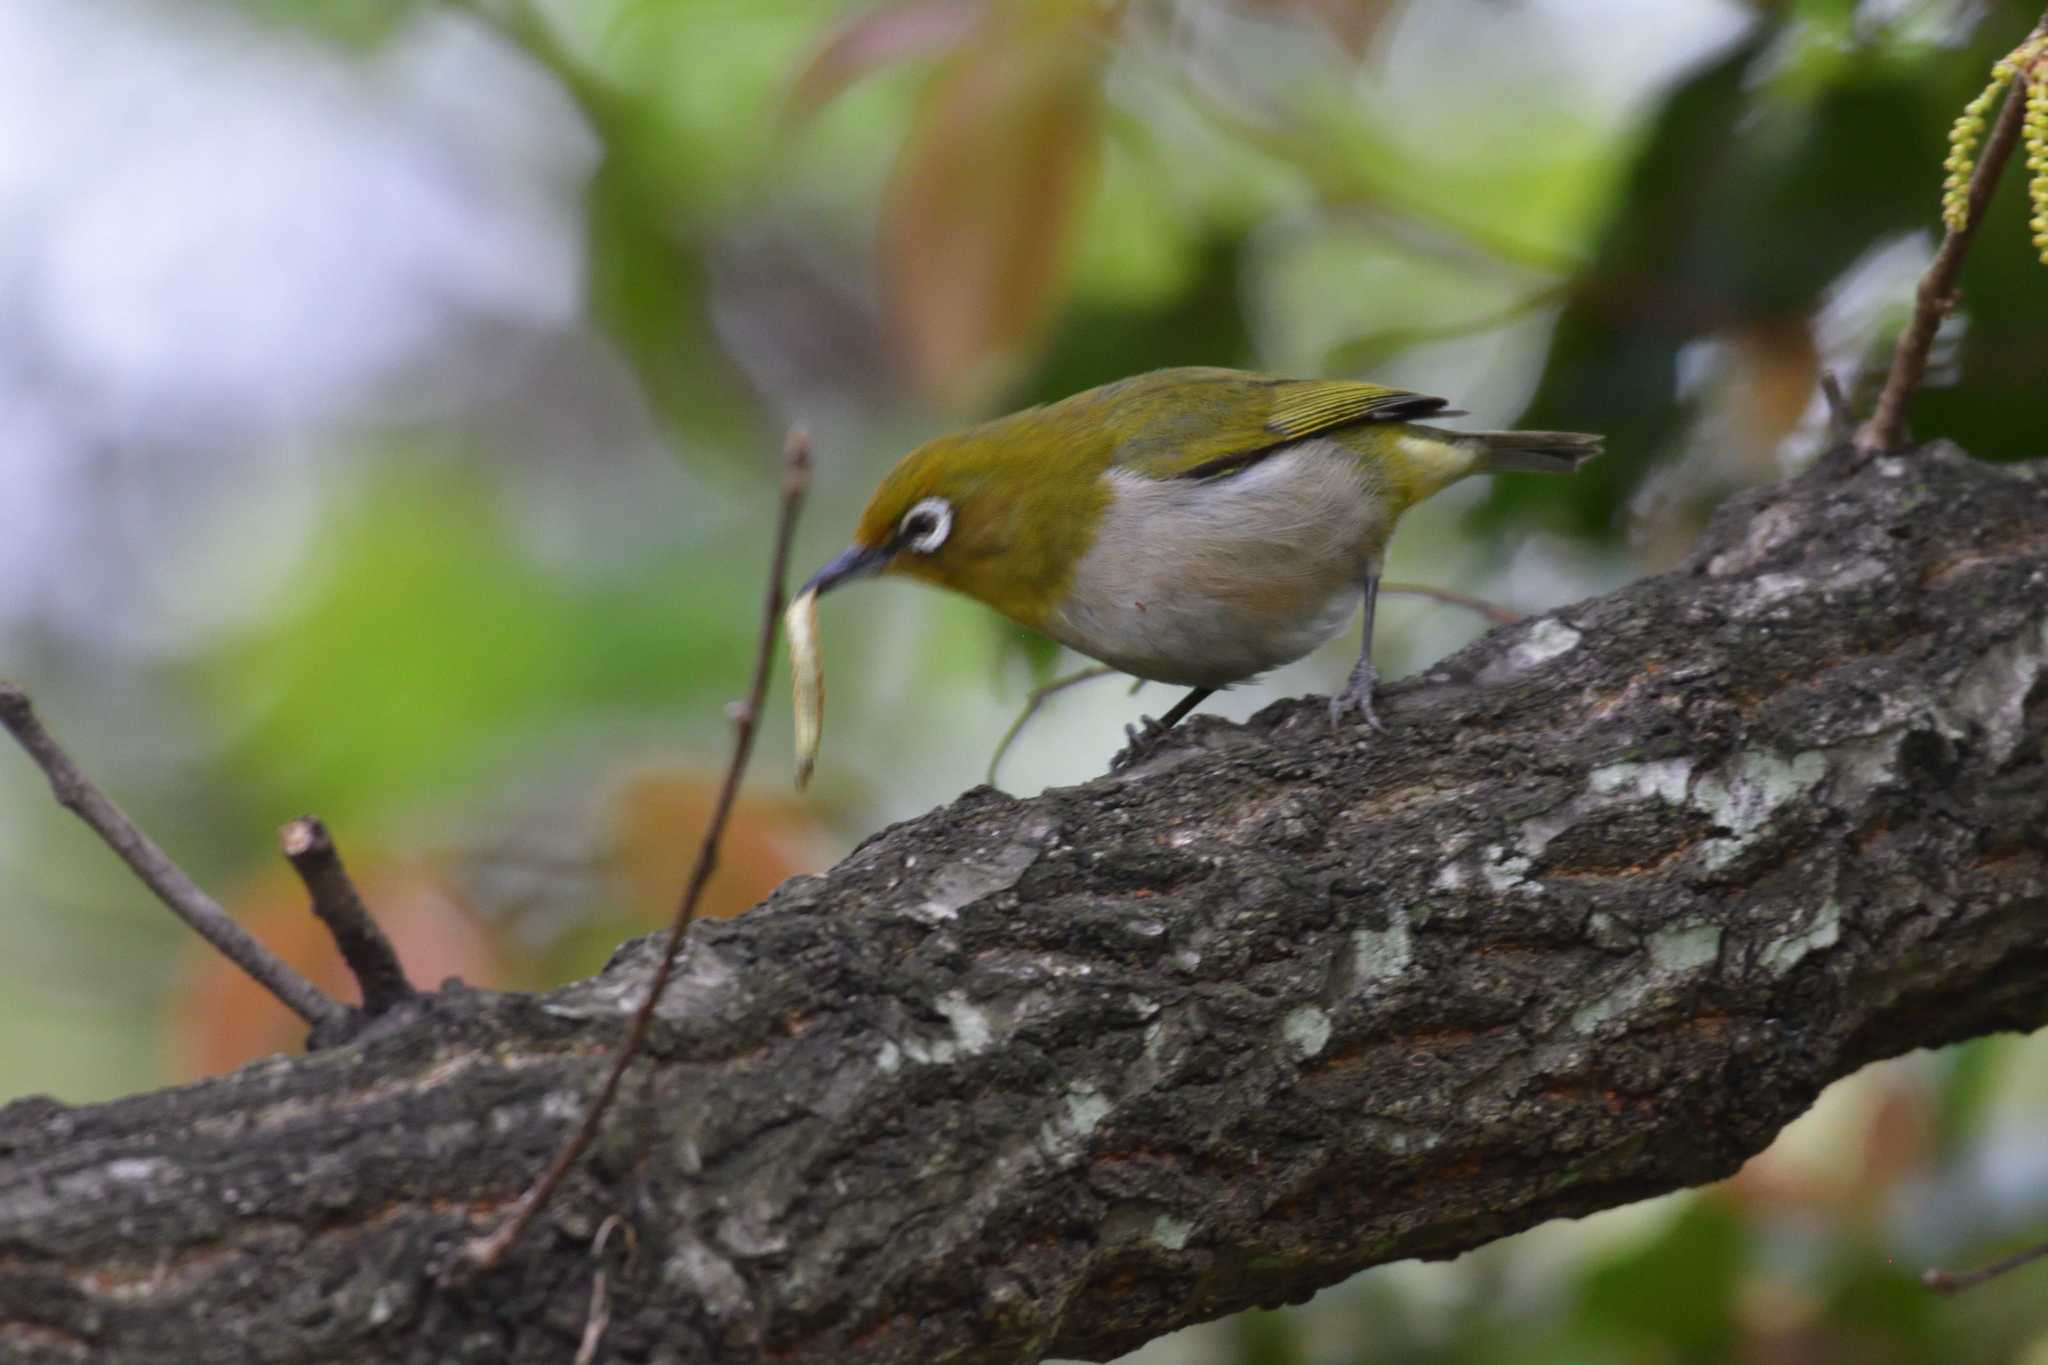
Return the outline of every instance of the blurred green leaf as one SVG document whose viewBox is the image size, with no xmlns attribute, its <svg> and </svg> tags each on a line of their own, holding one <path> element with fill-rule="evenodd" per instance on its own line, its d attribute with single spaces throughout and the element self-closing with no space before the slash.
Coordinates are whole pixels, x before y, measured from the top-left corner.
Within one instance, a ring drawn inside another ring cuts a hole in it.
<svg viewBox="0 0 2048 1365">
<path fill-rule="evenodd" d="M 1827 1298 L 1823 1319 L 1829 1332 L 1851 1348 L 1845 1355 L 1869 1365 L 1955 1358 L 1952 1350 L 1943 1350 L 1942 1301 L 1918 1282 L 1918 1275 L 1872 1245 L 1848 1245 L 1828 1273 L 1834 1284 Z"/>
<path fill-rule="evenodd" d="M 1295 1316 L 1289 1313 L 1253 1310 L 1238 1314 L 1232 1321 L 1235 1365 L 1307 1365 L 1307 1356 L 1301 1345 L 1299 1325 Z"/>
<path fill-rule="evenodd" d="M 2000 1078 L 2000 1063 L 2009 1050 L 2004 1036 L 1971 1040 L 1948 1050 L 1942 1057 L 1942 1071 L 1936 1097 L 1935 1116 L 1937 1130 L 1936 1151 L 1941 1159 L 1952 1159 L 1961 1154 L 1964 1144 L 1977 1133 Z"/>
<path fill-rule="evenodd" d="M 627 126 L 627 113 L 612 126 L 608 153 L 590 189 L 589 208 L 591 310 L 631 360 L 647 393 L 697 450 L 768 448 L 766 434 L 747 420 L 750 413 L 730 401 L 733 394 L 746 392 L 744 381 L 711 331 L 703 243 L 694 239 L 666 177 L 655 168 L 665 153 L 657 129 Z"/>
<path fill-rule="evenodd" d="M 551 575 L 529 561 L 509 539 L 493 505 L 462 467 L 429 457 L 390 467 L 363 500 L 333 524 L 269 627 L 212 663 L 203 695 L 225 715 L 260 718 L 237 742 L 232 760 L 242 776 L 294 809 L 314 808 L 337 825 L 403 810 L 429 796 L 446 797 L 474 783 L 507 747 L 557 724 L 585 724 L 607 711 L 669 711 L 705 704 L 740 678 L 755 621 L 758 563 L 716 545 L 684 560 L 653 564 L 641 576 L 588 583 Z"/>
<path fill-rule="evenodd" d="M 1736 1212 L 1724 1201 L 1709 1197 L 1692 1200 L 1657 1238 L 1591 1267 L 1580 1285 L 1580 1313 L 1597 1332 L 1644 1344 L 1658 1343 L 1661 1358 L 1704 1365 L 1729 1359 L 1738 1336 L 1734 1312 L 1735 1288 L 1748 1256 L 1748 1235 Z"/>
</svg>

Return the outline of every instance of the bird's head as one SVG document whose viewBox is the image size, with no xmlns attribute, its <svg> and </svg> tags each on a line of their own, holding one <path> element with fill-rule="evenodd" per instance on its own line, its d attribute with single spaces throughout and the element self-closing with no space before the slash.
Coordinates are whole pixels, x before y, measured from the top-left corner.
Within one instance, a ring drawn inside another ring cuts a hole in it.
<svg viewBox="0 0 2048 1365">
<path fill-rule="evenodd" d="M 844 582 L 884 573 L 905 574 L 970 596 L 1029 626 L 1038 626 L 1064 595 L 1076 563 L 1087 550 L 1109 495 L 1096 470 L 1072 458 L 1070 450 L 1047 450 L 1024 414 L 923 445 L 904 457 L 880 483 L 860 517 L 851 546 L 814 575 L 806 587 L 821 594 Z"/>
</svg>

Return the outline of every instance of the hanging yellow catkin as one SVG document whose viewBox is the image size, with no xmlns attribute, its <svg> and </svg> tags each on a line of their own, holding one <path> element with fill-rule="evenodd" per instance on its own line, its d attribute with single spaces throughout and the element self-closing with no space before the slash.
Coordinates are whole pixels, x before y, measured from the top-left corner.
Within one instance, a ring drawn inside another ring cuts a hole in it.
<svg viewBox="0 0 2048 1365">
<path fill-rule="evenodd" d="M 1968 104 L 1951 128 L 1949 153 L 1946 159 L 1942 215 L 1945 227 L 1952 232 L 1962 231 L 1968 222 L 1968 191 L 1975 164 L 1975 153 L 1984 133 L 1987 112 L 1998 95 L 2014 77 L 2015 69 L 2009 57 L 1994 66 L 1990 83 Z"/>
<path fill-rule="evenodd" d="M 2022 45 L 1993 66 L 1989 83 L 1967 106 L 1951 127 L 1942 205 L 1943 224 L 1951 232 L 1961 232 L 1969 222 L 1969 187 L 1991 107 L 2005 87 L 2019 78 L 2023 89 L 2014 96 L 2024 101 L 2022 136 L 2029 174 L 2030 226 L 2034 246 L 2048 265 L 2048 35 Z"/>
<path fill-rule="evenodd" d="M 2032 215 L 2030 219 L 2032 242 L 2042 263 L 2048 266 L 2048 41 L 2032 45 L 2036 50 L 2027 73 L 2026 105 L 2023 123 L 2023 143 L 2029 175 L 2028 190 Z"/>
</svg>

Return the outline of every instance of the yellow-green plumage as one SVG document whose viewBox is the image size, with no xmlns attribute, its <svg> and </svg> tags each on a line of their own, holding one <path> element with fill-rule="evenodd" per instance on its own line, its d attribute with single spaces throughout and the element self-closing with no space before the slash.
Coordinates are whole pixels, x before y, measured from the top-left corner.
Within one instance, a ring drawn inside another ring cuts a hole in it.
<svg viewBox="0 0 2048 1365">
<path fill-rule="evenodd" d="M 1027 626 L 1040 627 L 1066 586 L 1110 497 L 1100 477 L 1113 466 L 1160 479 L 1181 477 L 1215 463 L 1253 455 L 1342 424 L 1364 421 L 1390 406 L 1418 401 L 1433 410 L 1444 404 L 1393 388 L 1353 382 L 1288 380 L 1219 368 L 1155 370 L 932 440 L 907 455 L 882 482 L 860 520 L 855 539 L 861 545 L 880 546 L 911 506 L 927 495 L 942 494 L 955 504 L 956 520 L 948 544 L 936 555 L 905 557 L 890 568 L 966 593 Z"/>
<path fill-rule="evenodd" d="M 865 567 L 901 572 L 971 595 L 1018 621 L 1139 676 L 1203 687 L 1223 686 L 1305 653 L 1337 630 L 1368 595 L 1396 522 L 1410 506 L 1469 473 L 1505 468 L 1567 472 L 1599 449 L 1597 438 L 1569 433 L 1460 433 L 1417 424 L 1415 418 L 1446 415 L 1444 400 L 1376 385 L 1340 380 L 1293 380 L 1223 369 L 1185 368 L 1143 374 L 933 440 L 908 454 L 878 487 L 858 526 L 855 553 Z M 908 550 L 913 512 L 930 520 L 935 508 L 947 520 L 930 542 Z"/>
</svg>

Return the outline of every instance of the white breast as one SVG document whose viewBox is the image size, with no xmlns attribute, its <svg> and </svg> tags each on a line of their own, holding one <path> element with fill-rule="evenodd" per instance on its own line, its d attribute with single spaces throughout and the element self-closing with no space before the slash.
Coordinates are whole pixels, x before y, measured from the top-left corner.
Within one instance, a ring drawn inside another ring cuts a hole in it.
<svg viewBox="0 0 2048 1365">
<path fill-rule="evenodd" d="M 1239 474 L 1213 481 L 1157 480 L 1115 469 L 1106 475 L 1113 497 L 1093 546 L 1079 565 L 1068 597 L 1046 625 L 1046 632 L 1075 649 L 1140 677 L 1193 686 L 1223 687 L 1302 656 L 1339 632 L 1361 605 L 1363 577 L 1379 565 L 1388 531 L 1380 500 L 1352 453 L 1325 442 L 1309 442 L 1261 461 Z"/>
</svg>

